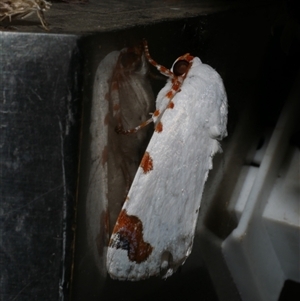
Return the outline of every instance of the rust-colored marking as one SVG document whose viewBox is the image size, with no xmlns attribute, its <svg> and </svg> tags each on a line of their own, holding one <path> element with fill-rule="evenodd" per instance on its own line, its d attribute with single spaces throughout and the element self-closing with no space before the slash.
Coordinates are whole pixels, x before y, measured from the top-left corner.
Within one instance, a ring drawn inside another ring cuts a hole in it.
<svg viewBox="0 0 300 301">
<path fill-rule="evenodd" d="M 116 111 L 118 111 L 120 109 L 120 105 L 118 104 L 114 104 L 113 106 L 113 110 Z"/>
<path fill-rule="evenodd" d="M 152 252 L 153 248 L 150 244 L 144 241 L 143 236 L 143 225 L 140 219 L 136 216 L 128 215 L 125 209 L 123 209 L 120 214 L 114 229 L 112 237 L 109 243 L 109 246 L 114 248 L 126 250 L 128 252 L 128 256 L 129 260 L 134 262 L 141 263 L 145 261 L 149 257 Z"/>
<path fill-rule="evenodd" d="M 174 108 L 174 102 L 172 101 L 170 101 L 167 106 L 167 108 L 172 109 Z"/>
<path fill-rule="evenodd" d="M 159 66 L 159 70 L 164 73 L 168 73 L 169 69 L 167 69 L 167 68 L 163 66 Z"/>
<path fill-rule="evenodd" d="M 143 170 L 145 174 L 146 173 L 152 170 L 153 170 L 153 161 L 149 153 L 150 152 L 145 152 L 145 153 L 141 161 L 140 166 Z"/>
<path fill-rule="evenodd" d="M 161 121 L 159 121 L 155 127 L 155 131 L 159 133 L 162 132 L 163 129 L 163 125 Z"/>
<path fill-rule="evenodd" d="M 180 60 L 184 61 L 188 61 L 186 62 L 191 63 L 193 61 L 194 57 L 195 56 L 192 56 L 188 53 L 187 53 L 183 55 L 179 57 L 178 57 L 176 61 L 182 61 Z"/>
<path fill-rule="evenodd" d="M 182 84 L 178 81 L 175 81 L 175 82 L 172 87 L 173 90 L 177 92 L 181 85 Z"/>
<path fill-rule="evenodd" d="M 118 81 L 117 80 L 112 82 L 111 89 L 112 91 L 120 89 L 119 88 Z"/>
<path fill-rule="evenodd" d="M 166 97 L 170 99 L 170 97 L 171 99 L 174 94 L 174 92 L 175 91 L 171 90 L 166 94 Z"/>
<path fill-rule="evenodd" d="M 108 146 L 106 145 L 102 151 L 102 166 L 106 165 L 104 164 L 107 163 L 108 159 Z"/>
<path fill-rule="evenodd" d="M 154 117 L 157 117 L 160 113 L 160 111 L 159 110 L 155 110 L 153 114 Z"/>
</svg>

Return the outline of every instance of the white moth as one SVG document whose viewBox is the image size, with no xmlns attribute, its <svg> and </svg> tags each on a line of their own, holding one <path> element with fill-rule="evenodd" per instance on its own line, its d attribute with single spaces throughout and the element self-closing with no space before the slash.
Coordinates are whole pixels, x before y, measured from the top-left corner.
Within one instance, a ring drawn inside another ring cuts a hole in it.
<svg viewBox="0 0 300 301">
<path fill-rule="evenodd" d="M 114 225 L 121 209 L 150 137 L 146 137 L 148 132 L 140 131 L 133 135 L 127 136 L 118 135 L 115 131 L 116 126 L 131 127 L 149 118 L 149 112 L 153 111 L 154 103 L 154 95 L 147 75 L 148 69 L 148 64 L 141 47 L 133 47 L 111 52 L 105 56 L 98 66 L 95 77 L 91 113 L 90 133 L 91 139 L 90 155 L 91 159 L 91 167 L 88 172 L 89 176 L 87 198 L 87 223 L 90 248 L 100 271 L 105 271 L 105 257 L 109 236 L 109 224 Z"/>
<path fill-rule="evenodd" d="M 150 120 L 131 130 L 118 129 L 124 133 L 132 133 L 143 127 L 150 122 L 154 122 L 155 131 L 146 150 L 112 234 L 107 253 L 107 269 L 112 278 L 123 280 L 140 280 L 156 275 L 160 275 L 164 278 L 171 276 L 179 266 L 183 264 L 191 252 L 200 204 L 205 182 L 209 171 L 212 167 L 212 157 L 221 149 L 218 141 L 227 135 L 227 98 L 221 77 L 214 69 L 207 65 L 202 63 L 198 57 L 193 57 L 187 54 L 178 58 L 170 70 L 157 64 L 150 56 L 146 42 L 144 42 L 145 54 L 151 64 L 155 66 L 163 74 L 169 77 L 166 86 L 159 92 L 156 102 L 156 109 Z"/>
<path fill-rule="evenodd" d="M 11 19 L 16 17 L 24 19 L 25 18 L 36 12 L 37 15 L 42 25 L 45 30 L 49 30 L 48 25 L 46 21 L 44 16 L 44 12 L 50 8 L 52 4 L 44 0 L 0 0 L 0 22 L 7 18 L 11 21 Z"/>
</svg>

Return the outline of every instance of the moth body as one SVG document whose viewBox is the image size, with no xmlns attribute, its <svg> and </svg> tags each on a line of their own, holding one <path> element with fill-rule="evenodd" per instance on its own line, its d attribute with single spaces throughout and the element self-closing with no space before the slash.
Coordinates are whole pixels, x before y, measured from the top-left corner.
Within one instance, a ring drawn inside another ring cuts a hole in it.
<svg viewBox="0 0 300 301">
<path fill-rule="evenodd" d="M 171 276 L 185 261 L 191 252 L 199 210 L 205 182 L 212 167 L 212 157 L 221 149 L 218 141 L 227 135 L 227 98 L 221 77 L 214 69 L 207 65 L 202 63 L 200 59 L 186 54 L 175 61 L 170 71 L 154 62 L 160 72 L 169 76 L 166 86 L 159 92 L 156 102 L 156 109 L 152 115 L 155 131 L 146 150 L 112 234 L 107 252 L 107 269 L 112 278 L 123 280 L 139 280 L 158 275 L 164 278 Z"/>
</svg>

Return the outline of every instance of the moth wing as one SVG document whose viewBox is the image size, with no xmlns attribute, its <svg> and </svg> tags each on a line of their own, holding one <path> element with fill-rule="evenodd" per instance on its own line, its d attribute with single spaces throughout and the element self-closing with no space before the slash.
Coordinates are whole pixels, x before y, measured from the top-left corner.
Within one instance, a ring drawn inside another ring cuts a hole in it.
<svg viewBox="0 0 300 301">
<path fill-rule="evenodd" d="M 96 72 L 93 90 L 93 97 L 92 102 L 91 117 L 90 134 L 93 139 L 91 141 L 91 153 L 92 161 L 99 159 L 99 152 L 107 143 L 107 124 L 105 120 L 109 111 L 109 101 L 108 97 L 110 81 L 115 66 L 120 52 L 118 51 L 113 51 L 106 56 L 101 62 L 98 67 Z"/>
<path fill-rule="evenodd" d="M 135 60 L 141 63 L 135 68 L 132 62 L 130 49 L 125 48 L 121 50 L 113 80 L 117 82 L 118 89 L 111 92 L 115 97 L 112 102 L 117 105 L 118 109 L 117 111 L 111 105 L 110 110 L 115 114 L 111 121 L 111 125 L 109 131 L 109 139 L 108 143 L 109 147 L 108 162 L 108 192 L 107 197 L 109 200 L 110 224 L 114 225 L 116 221 L 139 165 L 139 163 L 150 139 L 149 131 L 140 131 L 131 135 L 120 135 L 116 133 L 115 128 L 121 123 L 124 128 L 130 129 L 149 118 L 149 112 L 153 112 L 154 101 L 154 97 L 150 83 L 147 75 L 148 69 L 148 64 L 143 55 Z M 121 61 L 126 67 L 122 66 Z M 126 59 L 130 61 L 125 63 Z"/>
<path fill-rule="evenodd" d="M 108 93 L 109 91 L 110 80 L 119 55 L 119 51 L 113 51 L 106 56 L 100 63 L 96 71 L 93 89 L 93 95 L 91 107 L 91 111 L 90 134 L 91 138 L 90 151 L 91 161 L 89 173 L 88 183 L 86 211 L 88 217 L 87 224 L 87 233 L 89 233 L 89 244 L 93 253 L 100 271 L 105 271 L 105 262 L 103 258 L 99 257 L 99 253 L 103 252 L 103 248 L 106 240 L 104 230 L 100 224 L 99 217 L 104 221 L 107 217 L 105 216 L 108 204 L 107 199 L 107 156 L 108 156 L 106 147 L 108 143 L 108 125 L 106 119 L 109 109 Z M 102 237 L 99 238 L 99 233 L 102 233 Z M 97 246 L 95 242 L 98 242 Z"/>
<path fill-rule="evenodd" d="M 164 277 L 170 276 L 178 267 L 184 263 L 192 248 L 195 229 L 204 186 L 209 170 L 212 166 L 212 157 L 219 149 L 219 143 L 215 138 L 221 138 L 226 135 L 227 107 L 226 95 L 221 78 L 212 68 L 207 65 L 194 63 L 179 92 L 173 99 L 174 107 L 166 110 L 161 119 L 162 131 L 154 133 L 136 175 L 121 213 L 116 224 L 108 249 L 107 260 L 108 271 L 113 278 L 134 280 L 138 280 L 160 274 Z M 165 95 L 160 93 L 157 98 Z"/>
<path fill-rule="evenodd" d="M 130 60 L 131 56 L 127 47 L 119 51 L 114 51 L 110 53 L 99 63 L 95 76 L 91 113 L 91 123 L 90 127 L 91 145 L 90 151 L 91 159 L 91 166 L 89 172 L 89 178 L 86 209 L 88 218 L 87 222 L 90 246 L 100 270 L 104 272 L 102 258 L 108 242 L 109 224 L 114 224 L 122 206 L 130 185 L 138 168 L 139 162 L 147 144 L 147 132 L 138 133 L 129 137 L 118 135 L 115 130 L 119 120 L 127 127 L 132 127 L 138 123 L 147 119 L 154 102 L 153 92 L 147 77 L 148 66 L 145 58 L 141 56 L 141 63 L 137 69 L 131 67 L 135 63 Z M 122 66 L 129 52 L 129 58 L 126 67 Z"/>
</svg>

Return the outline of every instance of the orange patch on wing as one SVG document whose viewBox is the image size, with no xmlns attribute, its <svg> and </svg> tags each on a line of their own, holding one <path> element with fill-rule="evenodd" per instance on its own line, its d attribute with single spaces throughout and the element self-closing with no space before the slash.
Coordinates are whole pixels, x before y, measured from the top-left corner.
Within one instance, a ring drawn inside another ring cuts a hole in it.
<svg viewBox="0 0 300 301">
<path fill-rule="evenodd" d="M 172 98 L 173 94 L 174 96 L 174 91 L 170 90 L 166 95 L 167 98 Z"/>
<path fill-rule="evenodd" d="M 162 122 L 158 122 L 156 126 L 155 127 L 155 131 L 159 133 L 160 131 L 161 133 L 163 129 L 163 125 Z"/>
<path fill-rule="evenodd" d="M 109 243 L 109 246 L 118 249 L 122 249 L 127 251 L 129 260 L 138 263 L 138 264 L 144 262 L 149 257 L 152 252 L 153 248 L 150 244 L 144 241 L 143 236 L 143 225 L 140 219 L 136 216 L 132 215 L 128 215 L 125 209 L 123 209 L 120 214 L 118 218 L 117 222 L 113 231 L 113 235 Z"/>
<path fill-rule="evenodd" d="M 174 102 L 172 101 L 170 101 L 167 106 L 167 108 L 173 109 L 174 107 Z"/>
<path fill-rule="evenodd" d="M 152 170 L 153 170 L 153 161 L 149 153 L 150 152 L 145 152 L 145 153 L 141 161 L 140 166 L 143 170 L 145 174 L 146 173 Z"/>
<path fill-rule="evenodd" d="M 160 111 L 159 110 L 155 110 L 153 114 L 154 117 L 158 116 L 160 113 Z"/>
</svg>

